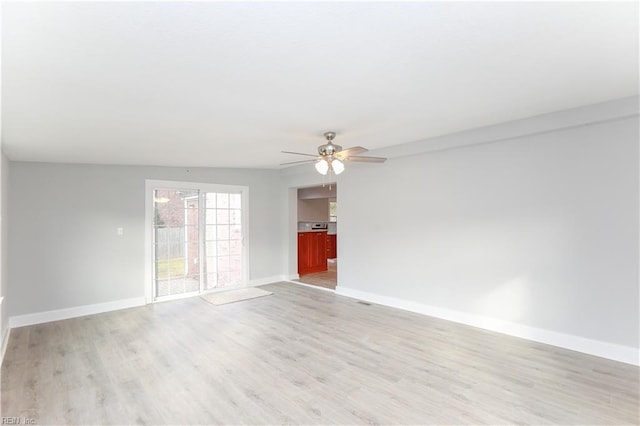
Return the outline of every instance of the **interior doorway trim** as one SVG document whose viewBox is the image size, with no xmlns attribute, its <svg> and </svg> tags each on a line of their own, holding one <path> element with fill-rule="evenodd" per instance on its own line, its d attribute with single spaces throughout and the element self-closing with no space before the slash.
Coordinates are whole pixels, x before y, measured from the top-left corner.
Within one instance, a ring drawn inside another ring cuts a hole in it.
<svg viewBox="0 0 640 426">
<path fill-rule="evenodd" d="M 307 182 L 305 178 L 303 181 L 288 184 L 288 220 L 287 224 L 288 230 L 288 252 L 286 281 L 292 282 L 313 288 L 317 288 L 334 292 L 334 289 L 326 288 L 316 285 L 307 284 L 299 281 L 300 277 L 298 269 L 298 227 L 299 223 L 298 210 L 298 190 L 302 189 L 317 188 L 333 186 L 337 189 L 338 181 L 326 182 Z M 339 203 L 339 196 L 336 189 L 335 201 Z M 339 285 L 339 279 L 336 277 L 336 289 Z M 340 240 L 338 237 L 338 248 L 340 245 Z M 326 197 L 330 199 L 335 197 Z"/>
</svg>

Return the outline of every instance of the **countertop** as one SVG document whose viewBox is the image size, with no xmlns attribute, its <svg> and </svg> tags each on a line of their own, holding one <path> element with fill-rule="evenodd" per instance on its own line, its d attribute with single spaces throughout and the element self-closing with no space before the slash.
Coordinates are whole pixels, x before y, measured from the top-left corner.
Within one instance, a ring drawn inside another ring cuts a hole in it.
<svg viewBox="0 0 640 426">
<path fill-rule="evenodd" d="M 337 235 L 337 232 L 333 233 L 331 233 L 324 229 L 319 229 L 315 230 L 308 230 L 300 231 L 299 229 L 298 233 L 305 233 L 322 232 L 327 232 L 328 235 Z"/>
</svg>

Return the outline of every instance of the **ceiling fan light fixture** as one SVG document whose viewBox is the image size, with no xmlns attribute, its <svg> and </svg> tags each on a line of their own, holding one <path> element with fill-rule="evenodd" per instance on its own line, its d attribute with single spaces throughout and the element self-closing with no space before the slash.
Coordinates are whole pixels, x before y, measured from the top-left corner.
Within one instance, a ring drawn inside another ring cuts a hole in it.
<svg viewBox="0 0 640 426">
<path fill-rule="evenodd" d="M 335 132 L 326 132 L 324 135 L 328 143 L 318 146 L 318 155 L 288 151 L 281 152 L 288 154 L 302 155 L 308 157 L 315 157 L 312 159 L 283 163 L 280 165 L 288 165 L 315 162 L 315 169 L 322 175 L 326 175 L 331 172 L 336 175 L 341 174 L 345 169 L 344 161 L 375 163 L 381 163 L 387 160 L 382 157 L 361 156 L 360 154 L 367 152 L 367 149 L 359 146 L 343 149 L 342 146 L 333 144 L 333 140 L 336 136 Z"/>
<path fill-rule="evenodd" d="M 329 164 L 325 159 L 321 159 L 315 163 L 315 167 L 318 172 L 322 175 L 326 175 L 329 169 Z"/>
<path fill-rule="evenodd" d="M 331 164 L 333 170 L 336 175 L 337 175 L 341 174 L 344 170 L 344 165 L 341 160 L 335 159 L 334 159 Z"/>
</svg>

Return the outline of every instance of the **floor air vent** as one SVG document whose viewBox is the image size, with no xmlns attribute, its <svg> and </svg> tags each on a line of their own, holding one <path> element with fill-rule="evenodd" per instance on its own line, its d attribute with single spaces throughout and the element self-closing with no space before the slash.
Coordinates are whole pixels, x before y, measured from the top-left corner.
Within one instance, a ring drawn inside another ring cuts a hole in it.
<svg viewBox="0 0 640 426">
<path fill-rule="evenodd" d="M 364 301 L 357 301 L 358 304 L 367 305 L 365 306 L 369 306 L 372 304 Z"/>
</svg>

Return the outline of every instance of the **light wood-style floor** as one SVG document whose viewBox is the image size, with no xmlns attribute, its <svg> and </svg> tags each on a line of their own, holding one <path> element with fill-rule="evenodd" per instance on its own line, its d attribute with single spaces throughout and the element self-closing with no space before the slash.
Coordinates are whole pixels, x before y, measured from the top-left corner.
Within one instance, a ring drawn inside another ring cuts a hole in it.
<svg viewBox="0 0 640 426">
<path fill-rule="evenodd" d="M 335 290 L 337 283 L 337 259 L 327 259 L 327 265 L 328 269 L 326 271 L 314 273 L 306 274 L 299 277 L 298 281 L 307 284 L 313 285 L 330 289 Z"/>
<path fill-rule="evenodd" d="M 43 424 L 493 424 L 638 424 L 638 368 L 628 365 L 377 305 L 365 305 L 348 298 L 290 283 L 263 286 L 274 295 L 216 307 L 197 297 L 75 319 L 13 329 L 2 370 L 2 415 L 26 417 Z"/>
</svg>

